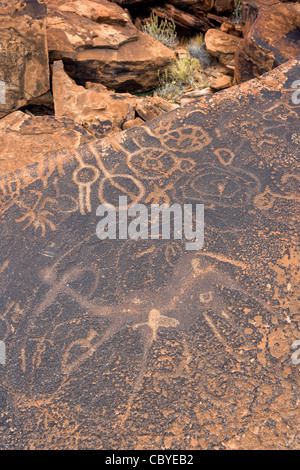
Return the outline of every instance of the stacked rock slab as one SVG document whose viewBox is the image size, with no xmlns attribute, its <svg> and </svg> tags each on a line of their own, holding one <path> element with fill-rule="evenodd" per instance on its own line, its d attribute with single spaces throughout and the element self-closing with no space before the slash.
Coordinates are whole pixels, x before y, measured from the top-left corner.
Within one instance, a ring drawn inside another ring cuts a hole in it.
<svg viewBox="0 0 300 470">
<path fill-rule="evenodd" d="M 174 52 L 146 34 L 141 32 L 133 25 L 129 16 L 121 7 L 105 0 L 91 0 L 70 2 L 65 0 L 47 0 L 47 33 L 50 61 L 63 60 L 67 73 L 78 83 L 82 85 L 89 81 L 98 82 L 117 91 L 141 91 L 153 88 L 157 83 L 158 71 L 163 70 L 175 60 Z"/>
<path fill-rule="evenodd" d="M 36 0 L 25 0 L 22 2 L 15 0 L 11 0 L 0 4 L 0 114 L 0 118 L 12 111 L 26 105 L 29 101 L 42 95 L 50 89 L 47 45 L 46 32 L 46 5 Z"/>
<path fill-rule="evenodd" d="M 66 155 L 56 154 L 26 168 L 1 176 L 0 301 L 0 339 L 6 345 L 6 364 L 0 364 L 0 441 L 3 449 L 299 449 L 297 438 L 297 401 L 299 382 L 299 355 L 296 347 L 299 336 L 299 313 L 297 299 L 297 271 L 299 264 L 297 221 L 299 217 L 299 103 L 293 85 L 300 75 L 300 61 L 291 61 L 263 77 L 205 98 L 199 104 L 193 103 L 112 138 L 84 145 Z M 205 245 L 201 251 L 186 251 L 185 240 L 99 240 L 96 236 L 96 209 L 100 203 L 117 204 L 119 195 L 128 196 L 128 202 L 151 203 L 205 204 Z"/>
</svg>

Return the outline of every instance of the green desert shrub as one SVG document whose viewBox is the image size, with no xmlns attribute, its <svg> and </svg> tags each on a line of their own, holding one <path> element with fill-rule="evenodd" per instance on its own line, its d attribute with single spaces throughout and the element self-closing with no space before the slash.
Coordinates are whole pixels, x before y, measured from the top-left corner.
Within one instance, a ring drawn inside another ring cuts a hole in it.
<svg viewBox="0 0 300 470">
<path fill-rule="evenodd" d="M 177 43 L 177 39 L 176 26 L 173 20 L 171 21 L 166 19 L 160 20 L 156 14 L 153 11 L 150 16 L 150 20 L 146 22 L 143 27 L 143 31 L 166 46 L 170 48 L 174 47 Z"/>
<path fill-rule="evenodd" d="M 166 71 L 158 77 L 160 78 L 159 79 L 160 83 L 156 90 L 157 95 L 167 100 L 172 101 L 174 102 L 182 93 L 184 89 L 184 85 L 180 83 L 173 80 L 168 71 Z"/>
<path fill-rule="evenodd" d="M 207 52 L 205 44 L 200 45 L 202 46 L 192 45 L 190 45 L 188 49 L 190 56 L 198 60 L 200 64 L 202 69 L 204 69 L 210 66 L 212 61 L 212 56 Z"/>
<path fill-rule="evenodd" d="M 242 9 L 241 0 L 235 0 L 235 8 L 233 12 L 232 18 L 235 23 L 239 24 L 243 21 L 242 14 Z"/>
<path fill-rule="evenodd" d="M 187 50 L 186 56 L 178 60 L 170 66 L 170 73 L 172 80 L 179 83 L 183 85 L 194 85 L 201 71 L 200 65 L 197 59 L 190 57 Z"/>
<path fill-rule="evenodd" d="M 204 35 L 201 33 L 198 34 L 192 37 L 189 41 L 189 45 L 192 46 L 200 46 L 204 44 Z"/>
<path fill-rule="evenodd" d="M 211 65 L 212 59 L 211 55 L 207 52 L 203 34 L 198 34 L 189 41 L 188 47 L 188 51 L 191 57 L 196 59 L 198 60 L 200 64 L 202 69 L 204 69 Z"/>
<path fill-rule="evenodd" d="M 197 82 L 199 82 L 199 78 L 201 74 L 201 68 L 197 59 L 189 57 L 188 50 L 184 58 L 178 59 L 175 63 L 171 65 L 169 69 L 159 74 L 159 85 L 155 92 L 162 98 L 174 101 L 181 95 L 185 87 L 189 85 L 195 87 Z"/>
</svg>

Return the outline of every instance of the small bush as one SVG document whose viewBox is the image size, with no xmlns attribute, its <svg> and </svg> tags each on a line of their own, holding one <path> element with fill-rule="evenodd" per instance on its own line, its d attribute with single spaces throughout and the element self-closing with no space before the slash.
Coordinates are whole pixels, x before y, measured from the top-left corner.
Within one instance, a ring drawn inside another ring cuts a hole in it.
<svg viewBox="0 0 300 470">
<path fill-rule="evenodd" d="M 241 0 L 235 0 L 235 9 L 234 9 L 232 17 L 234 22 L 238 24 L 240 24 L 243 20 L 242 13 L 242 9 Z"/>
<path fill-rule="evenodd" d="M 156 91 L 157 95 L 163 98 L 163 99 L 175 102 L 177 98 L 181 95 L 184 89 L 183 85 L 180 84 L 174 81 L 172 82 L 167 82 L 157 87 Z"/>
<path fill-rule="evenodd" d="M 182 93 L 185 87 L 180 83 L 176 82 L 171 75 L 170 70 L 166 70 L 158 74 L 159 81 L 159 85 L 155 90 L 158 96 L 170 101 L 175 101 Z"/>
<path fill-rule="evenodd" d="M 157 94 L 163 98 L 174 102 L 183 92 L 186 86 L 191 86 L 195 88 L 202 88 L 206 86 L 206 83 L 201 78 L 201 67 L 198 60 L 189 56 L 188 50 L 186 50 L 186 55 L 184 58 L 178 59 L 175 63 L 170 66 L 170 68 L 159 75 L 159 80 L 160 84 L 156 91 Z"/>
<path fill-rule="evenodd" d="M 201 32 L 200 34 L 198 34 L 192 38 L 191 39 L 189 42 L 189 46 L 202 46 L 204 42 L 204 36 Z"/>
<path fill-rule="evenodd" d="M 200 64 L 202 69 L 204 69 L 211 65 L 212 59 L 211 55 L 207 52 L 205 44 L 198 45 L 194 45 L 193 43 L 189 45 L 188 50 L 191 57 L 194 58 L 198 60 Z"/>
<path fill-rule="evenodd" d="M 174 47 L 177 43 L 177 39 L 176 26 L 173 20 L 169 22 L 166 18 L 160 21 L 157 15 L 153 11 L 150 16 L 150 20 L 143 26 L 143 31 L 166 46 L 170 48 Z"/>
<path fill-rule="evenodd" d="M 171 65 L 170 72 L 173 81 L 177 82 L 183 85 L 194 85 L 198 77 L 201 70 L 200 64 L 197 59 L 189 57 L 188 50 L 185 57 L 181 59 L 178 59 L 175 63 Z"/>
</svg>

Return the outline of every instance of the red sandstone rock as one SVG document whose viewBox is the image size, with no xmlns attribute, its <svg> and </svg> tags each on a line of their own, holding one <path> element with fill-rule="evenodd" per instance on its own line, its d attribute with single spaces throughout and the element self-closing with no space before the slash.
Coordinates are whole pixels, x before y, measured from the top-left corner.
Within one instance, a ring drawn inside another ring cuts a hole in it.
<svg viewBox="0 0 300 470">
<path fill-rule="evenodd" d="M 64 118 L 58 119 L 53 116 L 31 116 L 20 111 L 16 111 L 0 119 L 0 140 L 1 144 L 0 163 L 0 175 L 7 173 L 42 160 L 54 152 L 64 150 L 64 154 L 60 158 L 66 157 L 69 150 L 71 150 L 90 141 L 97 140 L 93 136 L 82 127 L 76 126 L 75 122 L 68 118 Z"/>
<path fill-rule="evenodd" d="M 232 11 L 234 8 L 235 4 L 234 0 L 215 0 L 214 3 L 214 7 L 216 11 L 218 14 L 221 13 L 228 11 Z"/>
<path fill-rule="evenodd" d="M 88 83 L 86 88 L 78 85 L 65 73 L 62 60 L 53 64 L 53 93 L 55 109 L 55 114 L 57 118 L 71 118 L 74 122 L 83 126 L 96 136 L 101 137 L 109 133 L 120 131 L 124 123 L 128 120 L 134 119 L 135 113 L 136 97 L 129 94 L 116 94 L 106 89 L 103 85 L 95 83 Z"/>
<path fill-rule="evenodd" d="M 159 116 L 164 113 L 168 112 L 176 108 L 177 106 L 165 100 L 161 97 L 157 96 L 152 97 L 147 97 L 139 99 L 138 98 L 136 111 L 139 116 L 145 121 L 149 121 Z"/>
<path fill-rule="evenodd" d="M 290 59 L 295 58 L 300 55 L 300 37 L 299 33 L 300 23 L 300 3 L 283 3 L 279 1 L 267 0 L 243 0 L 243 16 L 246 22 L 245 29 L 245 38 L 239 43 L 235 59 L 235 80 L 237 83 L 251 79 L 268 71 Z"/>
<path fill-rule="evenodd" d="M 135 119 L 128 121 L 123 124 L 123 129 L 124 131 L 132 128 L 135 127 L 142 125 L 145 122 L 140 118 L 135 118 Z"/>
<path fill-rule="evenodd" d="M 240 40 L 238 37 L 228 34 L 216 29 L 211 29 L 206 32 L 205 38 L 205 42 L 207 50 L 211 55 L 218 58 L 221 63 L 227 67 L 233 68 L 234 64 L 234 58 L 237 46 Z"/>
<path fill-rule="evenodd" d="M 299 254 L 298 250 L 299 186 L 297 153 L 299 149 L 299 106 L 293 104 L 291 84 L 299 78 L 300 62 L 295 60 L 260 78 L 206 98 L 131 130 L 71 151 L 52 155 L 40 161 L 39 141 L 35 145 L 35 165 L 0 176 L 0 303 L 1 307 L 0 338 L 6 345 L 7 362 L 0 365 L 0 447 L 12 450 L 123 449 L 182 449 L 185 455 L 192 449 L 299 450 L 297 401 L 299 397 L 299 327 Z M 186 252 L 184 240 L 169 239 L 101 240 L 96 239 L 99 204 L 117 204 L 119 194 L 127 196 L 129 204 L 203 204 L 205 208 L 205 250 Z M 22 142 L 15 149 L 15 157 L 24 148 Z M 17 134 L 11 129 L 11 142 Z"/>
<path fill-rule="evenodd" d="M 223 89 L 228 88 L 232 85 L 232 77 L 231 77 L 227 75 L 223 75 L 215 79 L 210 83 L 210 87 L 214 90 L 218 91 Z"/>
</svg>

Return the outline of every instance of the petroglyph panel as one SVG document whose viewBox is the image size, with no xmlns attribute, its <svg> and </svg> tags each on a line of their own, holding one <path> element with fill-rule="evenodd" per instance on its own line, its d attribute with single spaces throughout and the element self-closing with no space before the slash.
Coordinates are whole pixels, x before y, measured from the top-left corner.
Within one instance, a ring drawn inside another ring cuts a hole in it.
<svg viewBox="0 0 300 470">
<path fill-rule="evenodd" d="M 299 306 L 297 298 L 299 259 L 297 231 L 299 216 L 299 106 L 292 102 L 292 84 L 300 75 L 300 62 L 292 61 L 268 75 L 190 105 L 113 138 L 84 145 L 73 152 L 59 153 L 33 165 L 1 177 L 0 300 L 0 339 L 6 345 L 6 364 L 0 364 L 0 440 L 2 448 L 43 449 L 89 448 L 110 449 L 212 449 L 297 448 L 299 365 L 292 359 L 294 342 L 299 340 Z M 100 203 L 118 204 L 118 197 L 127 195 L 129 203 L 197 203 L 205 205 L 205 244 L 203 250 L 188 253 L 182 240 L 99 240 L 96 235 L 96 209 Z"/>
</svg>

